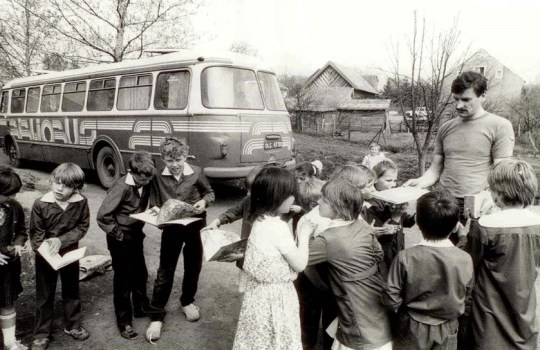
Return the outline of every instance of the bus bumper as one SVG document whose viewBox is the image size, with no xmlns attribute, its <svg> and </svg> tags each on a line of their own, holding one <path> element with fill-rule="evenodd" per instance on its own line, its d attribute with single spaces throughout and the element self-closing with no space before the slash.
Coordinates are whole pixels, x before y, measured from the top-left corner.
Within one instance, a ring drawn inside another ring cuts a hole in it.
<svg viewBox="0 0 540 350">
<path fill-rule="evenodd" d="M 225 168 L 219 167 L 208 167 L 204 168 L 204 172 L 206 176 L 210 178 L 223 179 L 245 178 L 248 174 L 255 166 L 247 166 L 245 167 L 229 167 Z M 294 170 L 296 166 L 296 162 L 294 158 L 290 160 L 282 163 L 282 167 L 290 171 Z"/>
</svg>

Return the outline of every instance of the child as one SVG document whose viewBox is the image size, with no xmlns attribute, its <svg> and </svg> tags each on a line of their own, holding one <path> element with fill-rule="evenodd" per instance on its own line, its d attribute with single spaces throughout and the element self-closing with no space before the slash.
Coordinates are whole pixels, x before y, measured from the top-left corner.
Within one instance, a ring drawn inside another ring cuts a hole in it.
<svg viewBox="0 0 540 350">
<path fill-rule="evenodd" d="M 443 192 L 431 192 L 420 197 L 417 202 L 417 221 L 424 239 L 417 245 L 399 252 L 390 269 L 384 300 L 394 313 L 399 313 L 401 334 L 396 343 L 396 349 L 457 349 L 458 317 L 463 314 L 472 289 L 473 279 L 472 262 L 470 256 L 452 244 L 448 238 L 451 232 L 456 229 L 459 219 L 459 205 L 455 198 Z M 505 347 L 495 346 L 487 349 L 500 349 Z"/>
<path fill-rule="evenodd" d="M 300 312 L 302 335 L 302 340 L 306 349 L 312 349 L 316 348 L 320 331 L 321 317 L 322 319 L 322 326 L 325 330 L 337 316 L 337 307 L 334 297 L 329 290 L 328 271 L 328 263 L 322 263 L 306 267 L 303 272 L 299 274 L 295 284 L 298 293 L 300 305 Z M 362 195 L 371 193 L 375 177 L 374 173 L 369 169 L 364 166 L 358 165 L 347 165 L 337 168 L 331 176 L 330 181 L 341 179 L 347 181 L 353 186 L 361 190 Z M 306 224 L 316 226 L 312 235 L 317 236 L 331 225 L 331 219 L 325 217 L 321 217 L 319 210 L 319 206 L 317 206 L 300 219 L 299 228 Z M 323 349 L 328 350 L 332 347 L 333 339 L 324 332 L 323 335 Z"/>
<path fill-rule="evenodd" d="M 25 218 L 22 206 L 10 197 L 19 191 L 22 185 L 20 177 L 10 168 L 0 164 L 0 286 L 0 326 L 2 333 L 3 345 L 6 350 L 23 350 L 28 348 L 18 341 L 15 336 L 15 328 L 16 318 L 15 303 L 22 288 L 20 280 L 21 268 L 21 262 L 20 257 L 24 250 L 23 247 L 27 239 L 25 223 Z"/>
<path fill-rule="evenodd" d="M 296 199 L 298 205 L 303 209 L 304 213 L 308 212 L 316 206 L 317 202 L 321 195 L 321 189 L 325 182 L 317 178 L 319 172 L 317 167 L 311 163 L 305 162 L 297 166 L 295 170 L 295 177 L 297 178 L 299 186 L 298 195 Z"/>
<path fill-rule="evenodd" d="M 162 324 L 166 314 L 164 310 L 171 292 L 177 263 L 182 247 L 184 252 L 184 276 L 182 284 L 182 293 L 180 298 L 181 308 L 188 321 L 193 322 L 200 318 L 199 308 L 193 304 L 197 289 L 199 277 L 202 265 L 203 254 L 200 230 L 206 226 L 206 214 L 205 209 L 215 200 L 215 196 L 207 178 L 199 167 L 187 163 L 189 148 L 184 141 L 174 137 L 166 137 L 160 145 L 161 156 L 166 167 L 158 171 L 152 182 L 150 202 L 150 206 L 156 205 L 160 207 L 169 199 L 173 198 L 186 202 L 202 212 L 195 216 L 201 219 L 185 226 L 179 225 L 168 225 L 163 228 L 160 252 L 160 262 L 154 287 L 151 305 L 155 308 L 163 310 L 163 312 L 150 316 L 152 321 L 146 332 L 146 339 L 151 342 L 160 339 Z"/>
<path fill-rule="evenodd" d="M 296 277 L 296 272 L 303 270 L 306 266 L 309 235 L 309 230 L 300 230 L 298 238 L 298 248 L 288 225 L 281 219 L 280 214 L 289 213 L 297 187 L 296 178 L 283 168 L 271 167 L 262 170 L 255 179 L 251 191 L 251 203 L 250 218 L 254 220 L 245 255 L 244 270 L 249 277 L 241 309 L 233 347 L 234 350 L 250 349 L 257 350 L 268 350 L 279 349 L 302 350 L 300 330 L 298 298 L 292 282 Z"/>
<path fill-rule="evenodd" d="M 372 143 L 371 143 L 369 147 L 370 149 L 370 153 L 364 157 L 363 162 L 362 160 L 362 165 L 365 166 L 370 169 L 373 169 L 375 165 L 376 165 L 380 162 L 385 159 L 385 157 L 384 153 L 380 151 L 380 145 L 374 142 Z"/>
<path fill-rule="evenodd" d="M 374 235 L 373 229 L 363 220 L 358 218 L 362 207 L 363 201 L 360 190 L 343 179 L 334 179 L 327 183 L 323 188 L 319 206 L 320 215 L 331 220 L 329 227 L 309 243 L 309 265 L 327 262 L 331 289 L 338 305 L 338 328 L 332 349 L 391 349 L 392 345 L 388 315 L 380 300 L 385 286 L 384 281 L 378 269 L 379 263 L 382 259 L 382 251 Z"/>
<path fill-rule="evenodd" d="M 405 212 L 409 204 L 394 205 L 377 199 L 370 199 L 371 206 L 363 213 L 364 219 L 375 227 L 376 234 L 383 250 L 384 258 L 382 266 L 383 273 L 386 278 L 386 273 L 397 253 L 405 248 L 405 240 L 403 230 L 404 227 L 409 228 L 415 224 L 415 219 L 414 215 L 410 215 Z M 376 191 L 381 191 L 396 187 L 398 172 L 397 165 L 389 159 L 384 159 L 373 168 L 376 178 L 374 186 Z"/>
<path fill-rule="evenodd" d="M 121 178 L 117 182 L 110 190 L 100 206 L 97 216 L 97 224 L 107 233 L 107 245 L 111 254 L 114 273 L 113 288 L 115 313 L 118 327 L 123 338 L 130 339 L 135 339 L 139 336 L 132 327 L 132 317 L 143 317 L 149 309 L 149 302 L 146 291 L 146 287 L 148 276 L 143 250 L 143 241 L 145 237 L 143 230 L 144 222 L 132 218 L 128 215 L 139 213 L 145 210 L 148 205 L 149 193 L 149 184 L 155 173 L 155 166 L 151 155 L 146 152 L 137 152 L 132 155 L 129 161 L 129 171 L 127 175 Z"/>
<path fill-rule="evenodd" d="M 79 293 L 79 261 L 75 262 L 55 271 L 41 256 L 36 250 L 44 243 L 48 243 L 51 254 L 63 254 L 78 249 L 79 242 L 85 235 L 89 227 L 89 221 L 90 217 L 87 199 L 80 194 L 84 185 L 85 175 L 80 167 L 72 163 L 63 163 L 53 170 L 51 177 L 51 191 L 35 201 L 31 212 L 29 233 L 33 250 L 36 252 L 35 260 L 36 276 L 36 324 L 32 349 L 47 349 L 52 334 L 53 324 L 54 299 L 58 275 L 60 275 L 62 284 L 62 294 L 65 326 L 64 332 L 77 340 L 86 340 L 90 334 L 81 326 L 81 303 Z"/>
<path fill-rule="evenodd" d="M 535 172 L 529 164 L 521 160 L 513 159 L 504 159 L 494 165 L 488 177 L 488 183 L 494 202 L 502 210 L 479 218 L 479 229 L 469 233 L 469 251 L 473 259 L 476 276 L 476 283 L 473 293 L 472 320 L 472 330 L 476 349 L 536 349 L 537 345 L 536 297 L 535 282 L 540 261 L 540 217 L 525 208 L 533 203 L 538 187 Z"/>
</svg>

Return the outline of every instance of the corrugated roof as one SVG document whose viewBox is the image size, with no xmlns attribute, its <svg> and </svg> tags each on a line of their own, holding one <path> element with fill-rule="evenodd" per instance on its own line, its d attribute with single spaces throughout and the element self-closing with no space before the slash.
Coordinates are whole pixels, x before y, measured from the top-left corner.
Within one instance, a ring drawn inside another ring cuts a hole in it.
<svg viewBox="0 0 540 350">
<path fill-rule="evenodd" d="M 349 83 L 352 88 L 374 94 L 379 95 L 379 92 L 365 79 L 360 71 L 354 68 L 344 66 L 331 61 L 329 61 L 323 68 L 319 69 L 307 79 L 305 86 L 309 87 L 314 80 L 323 72 L 324 72 L 327 67 L 331 67 L 335 70 Z"/>
</svg>

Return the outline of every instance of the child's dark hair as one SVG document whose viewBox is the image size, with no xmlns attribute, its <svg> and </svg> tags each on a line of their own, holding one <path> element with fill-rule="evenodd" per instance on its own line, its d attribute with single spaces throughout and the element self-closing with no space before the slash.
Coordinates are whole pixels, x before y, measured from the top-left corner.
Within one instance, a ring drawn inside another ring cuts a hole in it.
<svg viewBox="0 0 540 350">
<path fill-rule="evenodd" d="M 0 194 L 5 196 L 9 196 L 14 194 L 18 192 L 22 186 L 22 182 L 19 175 L 10 167 L 4 165 L 0 165 Z"/>
<path fill-rule="evenodd" d="M 273 163 L 269 163 L 255 166 L 246 176 L 245 179 L 245 184 L 247 189 L 251 189 L 251 187 L 256 177 L 260 172 L 262 169 L 272 167 L 279 167 L 278 163 L 271 162 Z"/>
<path fill-rule="evenodd" d="M 398 169 L 397 165 L 391 160 L 389 159 L 384 159 L 378 163 L 373 167 L 373 171 L 375 174 L 377 179 L 381 177 L 389 170 L 393 170 L 397 171 Z"/>
<path fill-rule="evenodd" d="M 454 197 L 447 192 L 441 191 L 435 191 L 424 194 L 417 200 L 416 211 L 416 221 L 425 239 L 430 240 L 440 240 L 448 237 L 455 227 L 459 219 L 459 203 Z"/>
<path fill-rule="evenodd" d="M 297 182 L 295 178 L 290 172 L 285 169 L 276 167 L 268 167 L 262 169 L 255 179 L 251 187 L 251 207 L 249 216 L 252 221 L 265 214 L 278 215 L 277 210 L 282 203 L 290 196 L 295 196 L 297 191 Z"/>
<path fill-rule="evenodd" d="M 130 157 L 129 162 L 129 168 L 131 172 L 137 175 L 143 174 L 149 177 L 155 175 L 156 170 L 155 167 L 155 163 L 153 159 L 151 154 L 145 151 L 140 151 L 135 153 Z"/>
<path fill-rule="evenodd" d="M 334 211 L 341 219 L 349 221 L 357 219 L 361 211 L 363 203 L 363 199 L 359 188 L 354 186 L 348 181 L 340 177 L 325 184 L 322 189 L 322 196 L 331 206 Z"/>
<path fill-rule="evenodd" d="M 319 172 L 318 174 L 318 169 L 313 163 L 309 162 L 304 162 L 300 164 L 295 168 L 295 171 L 304 173 L 309 177 L 320 176 Z"/>
<path fill-rule="evenodd" d="M 167 137 L 160 143 L 160 151 L 162 157 L 168 156 L 174 158 L 183 157 L 187 157 L 189 152 L 189 147 L 185 140 L 174 137 Z"/>
<path fill-rule="evenodd" d="M 76 190 L 80 190 L 84 187 L 85 175 L 81 168 L 77 165 L 73 163 L 64 163 L 56 167 L 51 174 L 51 179 L 56 182 L 72 188 Z"/>
</svg>

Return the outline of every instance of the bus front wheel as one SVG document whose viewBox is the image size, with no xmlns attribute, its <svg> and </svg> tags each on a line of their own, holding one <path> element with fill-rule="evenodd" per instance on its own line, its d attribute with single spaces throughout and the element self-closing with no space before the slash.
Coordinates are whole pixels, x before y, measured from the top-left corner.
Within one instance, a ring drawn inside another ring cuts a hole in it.
<svg viewBox="0 0 540 350">
<path fill-rule="evenodd" d="M 116 153 L 111 147 L 106 146 L 101 149 L 100 150 L 97 156 L 96 163 L 96 169 L 98 177 L 103 187 L 109 189 L 120 176 L 120 161 Z"/>
<path fill-rule="evenodd" d="M 6 152 L 9 158 L 9 163 L 12 167 L 19 168 L 21 165 L 21 160 L 20 155 L 16 146 L 13 142 L 11 142 L 6 145 Z"/>
</svg>

